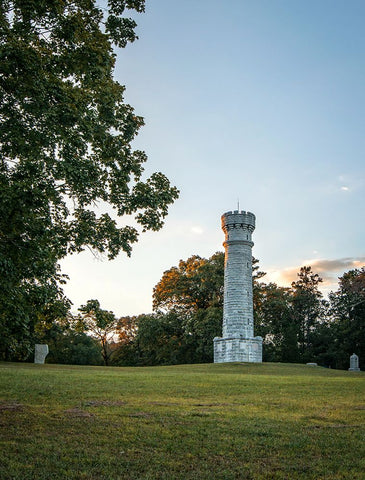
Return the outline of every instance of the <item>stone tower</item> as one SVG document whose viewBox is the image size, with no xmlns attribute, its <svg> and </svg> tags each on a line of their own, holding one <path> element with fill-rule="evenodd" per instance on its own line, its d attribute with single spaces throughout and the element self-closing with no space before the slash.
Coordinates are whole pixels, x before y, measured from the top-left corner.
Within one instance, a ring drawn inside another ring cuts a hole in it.
<svg viewBox="0 0 365 480">
<path fill-rule="evenodd" d="M 255 215 L 249 212 L 238 211 L 228 212 L 222 215 L 222 228 L 225 234 L 225 240 L 223 244 L 225 248 L 224 293 L 223 336 L 214 338 L 214 363 L 231 362 L 262 362 L 262 337 L 254 337 L 253 306 L 252 263 L 252 233 L 255 228 Z"/>
</svg>

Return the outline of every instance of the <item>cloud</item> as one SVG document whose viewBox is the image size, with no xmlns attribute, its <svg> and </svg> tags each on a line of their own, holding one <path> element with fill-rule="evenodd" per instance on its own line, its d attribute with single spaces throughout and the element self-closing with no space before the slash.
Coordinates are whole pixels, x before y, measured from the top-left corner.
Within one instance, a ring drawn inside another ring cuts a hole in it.
<svg viewBox="0 0 365 480">
<path fill-rule="evenodd" d="M 191 232 L 197 235 L 202 235 L 204 232 L 203 228 L 199 226 L 194 226 L 190 228 Z"/>
<path fill-rule="evenodd" d="M 363 175 L 357 175 L 343 174 L 338 176 L 335 180 L 331 182 L 332 188 L 332 192 L 336 191 L 337 192 L 346 192 L 353 193 L 364 188 L 365 184 Z"/>
<path fill-rule="evenodd" d="M 314 270 L 318 273 L 336 272 L 341 271 L 345 271 L 351 269 L 358 268 L 365 265 L 365 257 L 347 257 L 345 258 L 330 260 L 322 259 L 314 260 L 310 261 L 310 264 Z"/>
<path fill-rule="evenodd" d="M 340 276 L 345 272 L 349 270 L 365 266 L 365 256 L 363 257 L 349 257 L 331 260 L 325 259 L 311 259 L 302 262 L 300 266 L 286 268 L 282 270 L 274 270 L 268 271 L 267 280 L 276 282 L 280 285 L 285 286 L 289 285 L 298 278 L 297 275 L 301 266 L 311 266 L 313 272 L 319 274 L 323 281 L 321 290 L 325 290 L 327 291 L 337 288 L 338 278 Z"/>
</svg>

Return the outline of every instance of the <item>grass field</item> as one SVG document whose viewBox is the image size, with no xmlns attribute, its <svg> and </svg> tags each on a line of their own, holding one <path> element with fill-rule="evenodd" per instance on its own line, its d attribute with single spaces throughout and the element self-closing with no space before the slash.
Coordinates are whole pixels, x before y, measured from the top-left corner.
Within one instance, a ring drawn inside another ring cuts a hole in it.
<svg viewBox="0 0 365 480">
<path fill-rule="evenodd" d="M 286 364 L 217 364 L 135 368 L 116 368 L 0 363 L 0 422 L 1 428 L 0 479 L 103 479 L 185 479 L 365 479 L 365 374 Z"/>
</svg>

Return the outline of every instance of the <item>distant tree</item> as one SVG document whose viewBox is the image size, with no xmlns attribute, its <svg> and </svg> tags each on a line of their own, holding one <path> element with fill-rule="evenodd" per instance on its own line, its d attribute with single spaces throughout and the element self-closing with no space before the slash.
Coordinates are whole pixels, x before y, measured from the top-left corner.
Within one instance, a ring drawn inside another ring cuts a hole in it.
<svg viewBox="0 0 365 480">
<path fill-rule="evenodd" d="M 323 279 L 317 274 L 313 272 L 310 266 L 303 266 L 298 274 L 298 280 L 292 283 L 291 291 L 292 297 L 292 313 L 298 328 L 298 345 L 301 362 L 312 361 L 313 355 L 312 340 L 317 324 L 325 318 L 325 314 L 326 302 L 324 302 L 322 294 L 319 289 L 319 285 Z"/>
<path fill-rule="evenodd" d="M 2 358 L 15 358 L 23 351 L 29 351 L 37 317 L 52 302 L 66 301 L 60 288 L 60 282 L 65 279 L 60 273 L 59 262 L 65 255 L 88 248 L 114 259 L 121 250 L 129 255 L 140 230 L 160 230 L 169 205 L 178 197 L 178 191 L 162 173 L 153 173 L 150 178 L 142 180 L 143 166 L 147 158 L 144 152 L 132 149 L 132 143 L 144 122 L 124 100 L 125 88 L 113 79 L 115 60 L 113 45 L 122 47 L 136 39 L 134 20 L 123 16 L 126 9 L 144 12 L 144 0 L 113 0 L 99 3 L 95 0 L 0 0 L 0 280 L 0 334 L 10 336 L 10 340 L 0 344 Z M 124 215 L 134 216 L 134 220 L 123 225 L 117 220 Z M 98 205 L 100 214 L 94 210 Z"/>
<path fill-rule="evenodd" d="M 78 365 L 101 365 L 103 361 L 101 354 L 100 343 L 96 340 L 80 330 L 77 322 L 73 316 L 69 314 L 63 317 L 51 320 L 48 314 L 36 324 L 35 331 L 35 342 L 48 344 L 49 349 L 49 353 L 46 359 L 47 363 L 73 364 Z"/>
<path fill-rule="evenodd" d="M 335 356 L 336 368 L 349 368 L 349 358 L 352 353 L 356 353 L 365 363 L 365 267 L 358 269 L 354 269 L 345 273 L 339 279 L 339 289 L 335 292 L 331 292 L 329 296 L 330 304 L 330 310 L 332 318 L 332 329 L 334 330 L 336 349 Z"/>
<path fill-rule="evenodd" d="M 59 335 L 55 341 L 49 343 L 49 354 L 46 359 L 47 363 L 71 364 L 76 365 L 103 365 L 103 359 L 101 355 L 99 342 L 85 333 L 72 331 L 66 331 L 63 335 Z"/>
<path fill-rule="evenodd" d="M 263 361 L 284 362 L 295 362 L 299 361 L 298 341 L 298 325 L 293 315 L 292 308 L 292 297 L 290 289 L 278 286 L 274 283 L 258 283 L 256 287 L 256 294 L 254 298 L 255 304 L 255 332 L 259 335 L 263 337 Z"/>
<path fill-rule="evenodd" d="M 140 353 L 136 339 L 138 332 L 138 327 L 139 321 L 142 315 L 137 316 L 126 316 L 118 319 L 115 332 L 118 337 L 115 347 L 110 356 L 110 362 L 112 365 L 127 366 L 141 365 Z"/>
<path fill-rule="evenodd" d="M 118 318 L 115 331 L 118 336 L 118 342 L 123 345 L 131 343 L 137 335 L 138 331 L 139 316 L 127 316 Z"/>
<path fill-rule="evenodd" d="M 117 320 L 113 312 L 101 309 L 100 304 L 98 300 L 88 300 L 86 304 L 80 307 L 79 310 L 83 314 L 77 317 L 76 322 L 77 328 L 80 330 L 88 333 L 100 342 L 101 348 L 101 353 L 106 367 L 109 363 L 109 359 L 112 353 L 109 347 L 109 343 L 115 334 L 117 324 Z"/>
<path fill-rule="evenodd" d="M 316 325 L 314 332 L 311 335 L 311 344 L 312 360 L 322 366 L 333 368 L 342 368 L 338 360 L 338 343 L 336 337 L 336 331 L 335 324 L 332 322 L 327 313 L 326 318 Z"/>
<path fill-rule="evenodd" d="M 184 327 L 185 363 L 205 363 L 213 361 L 213 339 L 222 335 L 222 308 L 217 306 L 211 306 L 205 309 L 201 309 L 188 316 L 184 320 Z"/>
<path fill-rule="evenodd" d="M 140 315 L 138 322 L 138 333 L 136 337 L 136 343 L 139 353 L 141 365 L 160 365 L 185 363 L 184 360 L 185 347 L 183 337 L 183 326 L 180 317 L 174 312 L 158 313 L 148 315 Z"/>
<path fill-rule="evenodd" d="M 331 343 L 333 339 L 333 333 L 327 316 L 328 304 L 323 298 L 318 286 L 322 281 L 319 275 L 314 273 L 310 267 L 302 267 L 298 274 L 298 280 L 292 283 L 291 288 L 278 287 L 274 282 L 268 284 L 257 282 L 255 288 L 254 305 L 256 332 L 264 338 L 263 357 L 265 361 L 296 362 L 318 361 L 321 365 L 333 365 L 333 347 Z"/>
</svg>

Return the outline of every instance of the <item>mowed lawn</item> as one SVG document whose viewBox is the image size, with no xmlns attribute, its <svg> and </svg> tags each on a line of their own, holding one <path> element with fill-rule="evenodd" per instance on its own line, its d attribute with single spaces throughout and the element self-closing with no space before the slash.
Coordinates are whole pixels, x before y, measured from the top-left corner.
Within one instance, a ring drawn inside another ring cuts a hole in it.
<svg viewBox="0 0 365 480">
<path fill-rule="evenodd" d="M 135 368 L 114 368 L 0 363 L 0 422 L 1 428 L 0 479 L 107 479 L 316 479 L 365 479 L 365 373 L 339 371 L 301 365 L 275 364 L 217 364 Z"/>
</svg>

